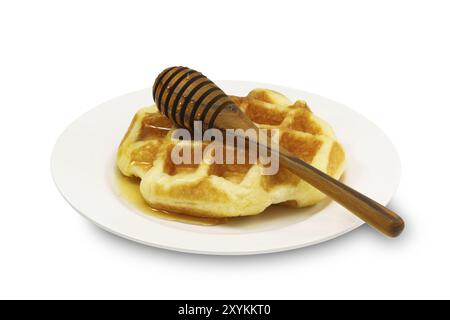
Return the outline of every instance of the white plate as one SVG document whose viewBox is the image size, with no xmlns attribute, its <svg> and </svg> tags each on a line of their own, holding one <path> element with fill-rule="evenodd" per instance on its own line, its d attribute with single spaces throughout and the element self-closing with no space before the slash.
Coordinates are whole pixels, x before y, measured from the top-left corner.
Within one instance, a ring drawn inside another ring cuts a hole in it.
<svg viewBox="0 0 450 320">
<path fill-rule="evenodd" d="M 117 148 L 134 114 L 139 108 L 153 103 L 150 88 L 119 97 L 100 105 L 79 118 L 67 128 L 57 141 L 52 157 L 52 173 L 57 186 L 64 198 L 81 214 L 102 228 L 122 237 L 151 246 L 180 251 L 205 254 L 235 255 L 268 253 L 304 247 L 331 239 L 348 232 L 364 223 L 334 202 L 326 200 L 314 207 L 305 209 L 291 209 L 274 206 L 261 215 L 238 219 L 224 225 L 202 226 L 164 220 L 143 213 L 123 201 L 118 195 L 115 174 L 115 156 Z M 266 84 L 237 81 L 218 81 L 218 85 L 228 94 L 245 95 L 252 89 L 259 87 L 274 89 L 293 99 L 305 99 L 315 114 L 329 122 L 347 151 L 347 165 L 342 181 L 386 206 L 397 188 L 400 177 L 400 163 L 393 145 L 379 128 L 358 113 L 340 104 L 313 94 L 289 88 Z"/>
</svg>

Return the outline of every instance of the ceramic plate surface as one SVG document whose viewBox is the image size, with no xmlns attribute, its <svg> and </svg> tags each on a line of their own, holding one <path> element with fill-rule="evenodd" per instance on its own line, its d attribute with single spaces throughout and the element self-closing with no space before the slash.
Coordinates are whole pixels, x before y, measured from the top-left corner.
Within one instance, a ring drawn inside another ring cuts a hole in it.
<svg viewBox="0 0 450 320">
<path fill-rule="evenodd" d="M 119 236 L 151 246 L 192 253 L 228 255 L 255 254 L 283 251 L 307 246 L 335 238 L 360 226 L 363 222 L 333 201 L 325 200 L 314 207 L 303 209 L 290 209 L 274 205 L 258 216 L 233 219 L 230 223 L 212 226 L 200 226 L 165 220 L 143 213 L 119 197 L 116 174 L 115 161 L 117 148 L 136 111 L 142 107 L 153 104 L 150 88 L 124 95 L 96 107 L 73 122 L 58 139 L 52 155 L 52 173 L 58 189 L 67 201 L 81 214 L 102 228 Z M 269 88 L 283 93 L 292 100 L 305 99 L 314 113 L 328 122 L 333 128 L 347 155 L 346 171 L 342 181 L 384 205 L 388 203 L 397 188 L 400 177 L 400 163 L 395 149 L 383 132 L 367 119 L 345 106 L 322 97 L 295 89 L 266 84 L 238 81 L 216 81 L 218 85 L 228 94 L 245 96 L 253 88 Z"/>
</svg>

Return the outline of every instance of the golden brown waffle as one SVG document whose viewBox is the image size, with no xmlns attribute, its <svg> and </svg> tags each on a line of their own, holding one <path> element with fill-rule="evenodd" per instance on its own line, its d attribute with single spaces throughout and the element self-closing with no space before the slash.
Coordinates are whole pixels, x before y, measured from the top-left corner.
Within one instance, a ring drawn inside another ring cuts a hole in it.
<svg viewBox="0 0 450 320">
<path fill-rule="evenodd" d="M 262 175 L 262 164 L 208 164 L 206 160 L 197 165 L 177 165 L 173 163 L 170 156 L 175 143 L 170 135 L 174 129 L 172 122 L 158 112 L 156 106 L 140 109 L 135 116 L 119 148 L 117 160 L 117 164 L 123 175 L 141 178 L 140 188 L 142 195 L 152 208 L 202 217 L 229 217 L 259 214 L 271 204 L 280 204 L 297 207 L 314 205 L 324 198 L 323 194 L 284 168 L 280 168 L 276 175 Z M 280 145 L 303 160 L 335 178 L 339 178 L 344 171 L 345 153 L 329 125 L 313 115 L 306 102 L 299 100 L 294 103 L 280 93 L 265 89 L 255 89 L 245 97 L 231 97 L 234 101 L 258 127 L 279 129 Z M 199 141 L 184 141 L 191 146 L 208 143 Z"/>
</svg>

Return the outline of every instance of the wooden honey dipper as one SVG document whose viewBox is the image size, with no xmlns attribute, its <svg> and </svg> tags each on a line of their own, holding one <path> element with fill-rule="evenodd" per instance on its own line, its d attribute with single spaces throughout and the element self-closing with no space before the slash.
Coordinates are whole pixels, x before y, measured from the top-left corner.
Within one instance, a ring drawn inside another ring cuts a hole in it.
<svg viewBox="0 0 450 320">
<path fill-rule="evenodd" d="M 170 119 L 178 126 L 193 130 L 195 121 L 202 121 L 204 130 L 211 128 L 224 129 L 258 129 L 254 123 L 246 116 L 224 92 L 210 80 L 199 72 L 186 67 L 172 67 L 166 69 L 157 76 L 153 88 L 153 98 L 160 112 Z M 388 236 L 396 237 L 404 230 L 404 221 L 394 212 L 312 166 L 280 147 L 279 152 L 279 160 L 281 165 L 288 169 L 302 179 L 334 200 L 374 228 Z"/>
</svg>

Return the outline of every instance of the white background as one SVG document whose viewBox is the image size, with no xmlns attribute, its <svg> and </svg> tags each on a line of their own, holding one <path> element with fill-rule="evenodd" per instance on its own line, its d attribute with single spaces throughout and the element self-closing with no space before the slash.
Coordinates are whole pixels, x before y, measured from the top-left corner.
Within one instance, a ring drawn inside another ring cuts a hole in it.
<svg viewBox="0 0 450 320">
<path fill-rule="evenodd" d="M 450 42 L 450 4 L 446 1 L 227 1 L 77 1 L 1 1 L 0 8 L 0 136 L 1 141 L 0 224 L 0 298 L 237 298 L 450 298 L 450 245 L 449 176 Z M 407 222 L 407 229 L 399 239 L 386 239 L 365 226 L 332 242 L 300 250 L 263 256 L 239 257 L 210 257 L 176 253 L 147 247 L 120 239 L 97 228 L 77 214 L 57 192 L 50 174 L 50 154 L 57 137 L 71 121 L 99 103 L 125 93 L 151 86 L 158 72 L 170 65 L 186 65 L 203 72 L 213 79 L 251 80 L 288 86 L 316 93 L 348 105 L 370 119 L 386 132 L 398 149 L 402 162 L 402 181 L 390 207 L 402 214 Z"/>
</svg>

